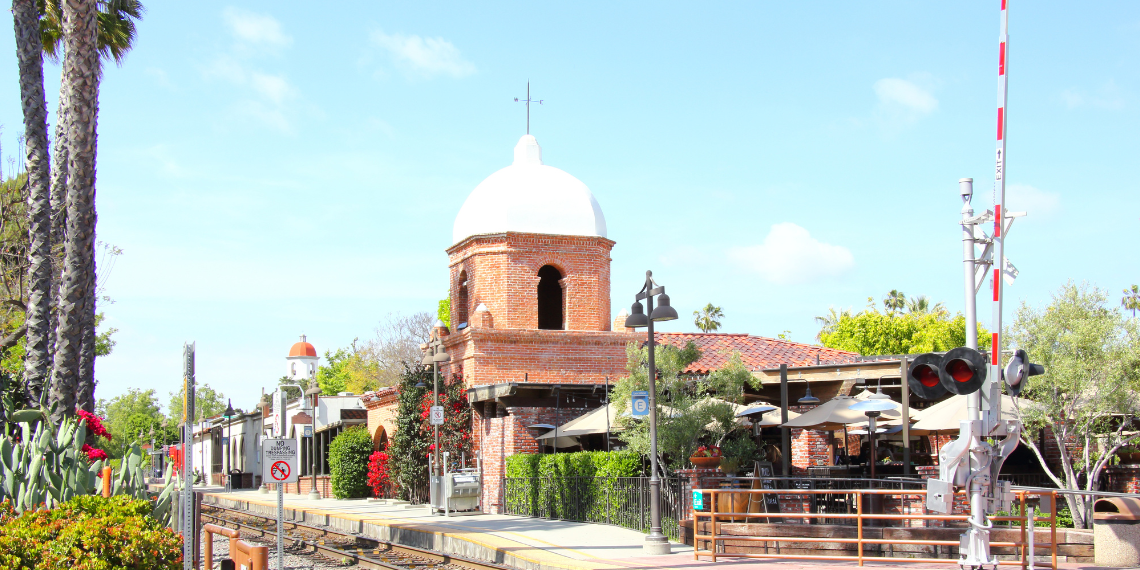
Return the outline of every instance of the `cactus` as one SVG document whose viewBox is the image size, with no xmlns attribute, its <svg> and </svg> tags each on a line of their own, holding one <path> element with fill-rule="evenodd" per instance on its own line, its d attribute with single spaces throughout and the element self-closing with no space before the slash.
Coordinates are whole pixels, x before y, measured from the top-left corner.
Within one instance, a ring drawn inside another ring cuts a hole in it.
<svg viewBox="0 0 1140 570">
<path fill-rule="evenodd" d="M 17 441 L 7 434 L 0 437 L 0 498 L 9 500 L 17 512 L 38 508 L 42 504 L 50 508 L 73 497 L 94 492 L 96 485 L 96 475 L 102 468 L 102 460 L 90 465 L 81 450 L 87 433 L 74 418 L 64 418 L 57 430 L 51 430 L 40 410 L 22 410 L 12 415 L 12 419 L 19 422 L 21 438 Z M 38 421 L 33 431 L 31 423 Z"/>
</svg>

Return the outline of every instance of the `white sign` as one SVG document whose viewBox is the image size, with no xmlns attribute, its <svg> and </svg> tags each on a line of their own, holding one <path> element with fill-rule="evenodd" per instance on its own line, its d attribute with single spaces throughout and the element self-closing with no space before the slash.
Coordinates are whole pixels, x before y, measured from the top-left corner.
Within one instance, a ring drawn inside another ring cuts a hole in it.
<svg viewBox="0 0 1140 570">
<path fill-rule="evenodd" d="M 444 425 L 444 410 L 443 406 L 434 405 L 436 406 L 431 406 L 430 411 L 429 421 L 430 425 Z"/>
<path fill-rule="evenodd" d="M 298 444 L 297 439 L 279 438 L 264 439 L 262 459 L 262 481 L 266 483 L 285 483 L 298 481 Z"/>
</svg>

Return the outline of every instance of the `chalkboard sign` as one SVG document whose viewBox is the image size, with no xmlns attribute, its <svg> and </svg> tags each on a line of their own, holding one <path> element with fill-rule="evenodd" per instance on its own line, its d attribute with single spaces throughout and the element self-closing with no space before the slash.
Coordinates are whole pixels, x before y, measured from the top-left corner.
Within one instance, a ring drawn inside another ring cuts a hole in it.
<svg viewBox="0 0 1140 570">
<path fill-rule="evenodd" d="M 755 462 L 755 470 L 756 476 L 760 478 L 760 488 L 765 489 L 776 489 L 776 482 L 770 477 L 773 477 L 773 466 L 771 462 Z M 780 513 L 780 507 L 779 498 L 778 494 L 773 493 L 771 494 L 764 494 L 763 504 L 765 513 Z"/>
</svg>

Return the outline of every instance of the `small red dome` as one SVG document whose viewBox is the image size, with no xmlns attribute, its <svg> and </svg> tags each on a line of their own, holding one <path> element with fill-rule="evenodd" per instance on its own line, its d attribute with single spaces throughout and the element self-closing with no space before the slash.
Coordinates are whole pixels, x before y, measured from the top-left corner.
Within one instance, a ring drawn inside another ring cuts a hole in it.
<svg viewBox="0 0 1140 570">
<path fill-rule="evenodd" d="M 308 343 L 306 337 L 302 335 L 300 342 L 295 343 L 291 348 L 288 357 L 294 357 L 303 356 L 314 357 L 318 356 L 316 351 L 312 344 Z"/>
</svg>

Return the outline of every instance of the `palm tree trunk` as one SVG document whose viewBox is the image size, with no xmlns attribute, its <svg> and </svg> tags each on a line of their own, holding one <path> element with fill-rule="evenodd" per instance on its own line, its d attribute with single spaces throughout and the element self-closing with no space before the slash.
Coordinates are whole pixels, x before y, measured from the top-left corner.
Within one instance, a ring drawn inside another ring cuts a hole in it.
<svg viewBox="0 0 1140 570">
<path fill-rule="evenodd" d="M 62 415 L 74 413 L 80 376 L 80 360 L 83 331 L 84 311 L 94 309 L 94 304 L 88 302 L 89 281 L 95 278 L 89 271 L 93 267 L 95 218 L 94 199 L 96 144 L 95 120 L 98 85 L 99 61 L 96 47 L 97 33 L 97 8 L 95 0 L 64 0 L 64 36 L 66 52 L 64 62 L 64 83 L 68 98 L 67 121 L 68 154 L 67 207 L 67 230 L 60 297 L 56 354 L 51 391 L 52 402 L 57 404 L 52 417 L 57 421 Z"/>
<path fill-rule="evenodd" d="M 40 20 L 35 0 L 14 0 L 12 6 L 19 64 L 21 94 L 27 155 L 26 162 L 28 181 L 27 211 L 29 219 L 29 287 L 26 314 L 27 333 L 25 364 L 25 393 L 33 406 L 39 402 L 50 371 L 49 339 L 54 330 L 50 319 L 52 274 L 51 267 L 50 170 L 47 131 L 47 115 L 44 88 L 42 47 L 40 35 Z"/>
<path fill-rule="evenodd" d="M 55 128 L 53 147 L 52 164 L 56 165 L 51 174 L 50 202 L 51 206 L 52 275 L 51 288 L 51 323 L 54 328 L 58 326 L 59 287 L 62 281 L 64 246 L 66 240 L 67 200 L 66 192 L 68 155 L 67 136 L 67 85 L 64 81 L 61 85 Z M 56 348 L 56 339 L 54 334 L 50 337 L 49 356 L 53 361 Z"/>
</svg>

